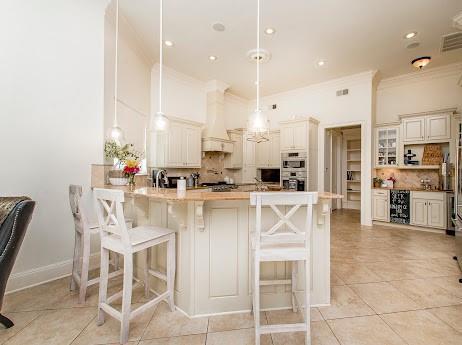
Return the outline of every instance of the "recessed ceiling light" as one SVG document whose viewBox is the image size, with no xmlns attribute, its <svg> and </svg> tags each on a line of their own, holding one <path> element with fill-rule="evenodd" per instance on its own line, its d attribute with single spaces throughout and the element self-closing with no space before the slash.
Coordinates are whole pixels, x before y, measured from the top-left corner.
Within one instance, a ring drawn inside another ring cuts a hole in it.
<svg viewBox="0 0 462 345">
<path fill-rule="evenodd" d="M 326 62 L 324 60 L 320 60 L 317 62 L 317 66 L 321 67 L 325 66 Z"/>
<path fill-rule="evenodd" d="M 165 40 L 164 43 L 166 46 L 171 47 L 175 44 L 173 42 L 169 40 Z"/>
<path fill-rule="evenodd" d="M 272 35 L 277 31 L 273 28 L 269 27 L 265 29 L 265 33 L 268 35 Z"/>
<path fill-rule="evenodd" d="M 405 35 L 404 38 L 409 39 L 414 38 L 417 34 L 417 32 L 413 31 L 415 32 L 410 32 Z"/>
<path fill-rule="evenodd" d="M 217 22 L 212 25 L 213 30 L 220 32 L 226 31 L 225 30 L 225 26 L 221 23 Z"/>
<path fill-rule="evenodd" d="M 210 61 L 216 61 L 217 60 L 217 56 L 211 55 L 208 57 Z"/>
</svg>

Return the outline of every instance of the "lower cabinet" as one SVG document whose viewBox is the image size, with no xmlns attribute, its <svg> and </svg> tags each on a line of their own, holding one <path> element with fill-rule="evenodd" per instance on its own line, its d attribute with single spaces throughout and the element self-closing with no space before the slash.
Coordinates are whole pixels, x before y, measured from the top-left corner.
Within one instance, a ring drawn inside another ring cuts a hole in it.
<svg viewBox="0 0 462 345">
<path fill-rule="evenodd" d="M 372 206 L 373 214 L 372 219 L 379 221 L 389 222 L 389 190 L 373 190 L 373 202 Z"/>
<path fill-rule="evenodd" d="M 447 220 L 446 216 L 447 214 L 446 193 L 430 192 L 411 192 L 411 225 L 444 229 L 447 227 Z"/>
</svg>

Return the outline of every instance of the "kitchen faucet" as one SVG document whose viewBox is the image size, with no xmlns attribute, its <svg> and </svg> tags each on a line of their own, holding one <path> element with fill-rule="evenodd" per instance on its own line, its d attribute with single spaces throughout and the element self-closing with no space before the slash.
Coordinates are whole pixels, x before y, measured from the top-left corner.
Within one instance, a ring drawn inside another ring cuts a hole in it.
<svg viewBox="0 0 462 345">
<path fill-rule="evenodd" d="M 156 175 L 156 190 L 158 193 L 159 189 L 160 176 L 163 172 L 166 176 L 167 175 L 167 171 L 165 169 L 162 169 L 158 170 L 158 171 Z M 166 179 L 165 175 L 164 177 L 164 181 Z"/>
</svg>

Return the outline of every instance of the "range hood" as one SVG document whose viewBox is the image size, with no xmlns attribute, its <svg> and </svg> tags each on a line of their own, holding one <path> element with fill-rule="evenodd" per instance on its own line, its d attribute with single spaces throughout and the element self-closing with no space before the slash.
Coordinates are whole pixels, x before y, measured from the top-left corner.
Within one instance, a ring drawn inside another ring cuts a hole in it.
<svg viewBox="0 0 462 345">
<path fill-rule="evenodd" d="M 202 152 L 218 152 L 233 153 L 233 142 L 230 140 L 225 127 L 224 98 L 225 91 L 229 88 L 229 85 L 217 80 L 213 80 L 206 84 L 207 114 L 206 124 L 202 136 Z"/>
</svg>

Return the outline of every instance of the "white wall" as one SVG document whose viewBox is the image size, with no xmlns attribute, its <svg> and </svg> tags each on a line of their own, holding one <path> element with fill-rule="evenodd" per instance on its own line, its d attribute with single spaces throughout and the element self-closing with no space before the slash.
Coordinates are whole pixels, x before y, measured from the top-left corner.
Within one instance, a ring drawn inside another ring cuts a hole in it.
<svg viewBox="0 0 462 345">
<path fill-rule="evenodd" d="M 193 78 L 164 66 L 163 71 L 163 77 L 162 110 L 166 116 L 171 116 L 201 123 L 205 123 L 206 119 L 206 101 L 205 82 Z M 151 113 L 154 115 L 158 110 L 159 65 L 155 64 L 152 69 L 151 78 Z"/>
<path fill-rule="evenodd" d="M 373 87 L 372 80 L 376 72 L 372 71 L 358 74 L 282 93 L 262 98 L 262 105 L 269 108 L 272 104 L 277 104 L 277 109 L 266 111 L 272 128 L 278 128 L 280 121 L 286 120 L 296 117 L 312 116 L 320 121 L 318 142 L 320 143 L 318 157 L 318 190 L 324 190 L 324 155 L 325 129 L 330 128 L 358 124 L 362 125 L 362 186 L 361 223 L 365 225 L 371 225 L 371 170 L 372 154 L 371 150 L 372 134 L 372 103 Z M 337 97 L 336 90 L 349 88 L 349 95 Z M 254 108 L 254 102 L 250 102 L 249 111 Z M 245 125 L 245 117 L 240 122 Z"/>
<path fill-rule="evenodd" d="M 30 1 L 8 0 L 3 2 L 0 14 L 0 81 L 0 143 L 2 160 L 0 172 L 0 195 L 27 195 L 37 202 L 33 217 L 15 265 L 9 288 L 13 289 L 69 273 L 74 241 L 74 230 L 68 202 L 68 187 L 70 183 L 81 184 L 88 190 L 90 183 L 90 163 L 103 163 L 103 127 L 104 11 L 108 1 L 80 0 L 40 0 Z"/>
<path fill-rule="evenodd" d="M 436 110 L 455 107 L 462 112 L 462 87 L 457 84 L 462 74 L 462 64 L 459 63 L 439 68 L 430 69 L 383 80 L 378 84 L 377 93 L 377 99 L 376 118 L 377 124 L 399 121 L 398 115 Z"/>
<path fill-rule="evenodd" d="M 124 131 L 126 142 L 134 144 L 137 151 L 145 151 L 145 130 L 148 124 L 150 109 L 151 60 L 144 51 L 135 32 L 122 15 L 120 15 L 119 26 L 118 67 L 118 112 L 118 123 Z M 115 47 L 115 2 L 113 0 L 106 13 L 105 22 L 105 133 L 112 127 L 114 115 L 114 79 Z"/>
</svg>

